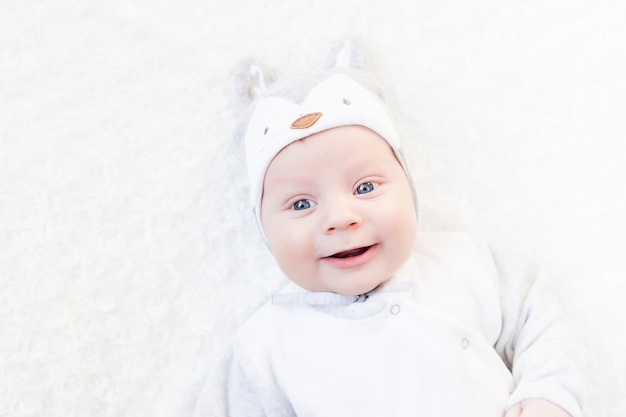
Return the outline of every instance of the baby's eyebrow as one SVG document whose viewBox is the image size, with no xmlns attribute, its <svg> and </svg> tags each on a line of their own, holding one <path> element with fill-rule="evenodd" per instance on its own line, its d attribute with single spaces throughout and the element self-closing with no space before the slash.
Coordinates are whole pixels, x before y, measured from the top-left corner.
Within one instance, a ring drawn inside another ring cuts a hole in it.
<svg viewBox="0 0 626 417">
<path fill-rule="evenodd" d="M 277 174 L 274 175 L 274 180 L 273 182 L 281 184 L 281 186 L 289 185 L 296 186 L 306 186 L 311 185 L 315 182 L 316 178 L 316 174 L 311 172 L 303 171 L 293 172 Z"/>
<path fill-rule="evenodd" d="M 271 183 L 265 185 L 264 190 L 264 194 L 269 194 L 281 200 L 288 200 L 300 194 L 304 194 L 311 189 L 310 182 L 301 181 L 291 177 L 282 177 L 274 179 Z"/>
</svg>

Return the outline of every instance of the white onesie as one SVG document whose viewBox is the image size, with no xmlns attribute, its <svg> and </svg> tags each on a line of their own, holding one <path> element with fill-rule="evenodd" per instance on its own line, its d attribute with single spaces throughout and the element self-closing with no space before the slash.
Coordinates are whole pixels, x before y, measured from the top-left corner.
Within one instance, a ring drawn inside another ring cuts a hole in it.
<svg viewBox="0 0 626 417">
<path fill-rule="evenodd" d="M 528 398 L 544 398 L 558 404 L 575 417 L 580 417 L 584 390 L 582 351 L 569 337 L 566 324 L 553 300 L 541 289 L 534 270 L 492 251 L 464 233 L 421 233 L 418 237 L 415 255 L 392 279 L 371 293 L 358 296 L 308 292 L 290 283 L 253 315 L 240 330 L 230 353 L 225 392 L 204 392 L 196 416 L 361 416 L 429 416 L 456 415 L 501 417 L 511 405 Z"/>
</svg>

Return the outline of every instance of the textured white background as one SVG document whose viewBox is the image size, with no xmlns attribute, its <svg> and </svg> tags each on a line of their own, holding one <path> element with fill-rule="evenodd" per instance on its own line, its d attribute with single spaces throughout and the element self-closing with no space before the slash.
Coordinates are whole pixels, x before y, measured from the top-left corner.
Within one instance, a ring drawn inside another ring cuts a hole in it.
<svg viewBox="0 0 626 417">
<path fill-rule="evenodd" d="M 247 208 L 246 189 L 240 158 L 228 141 L 234 124 L 229 74 L 237 60 L 255 55 L 285 75 L 323 64 L 328 50 L 345 35 L 359 35 L 368 47 L 369 68 L 383 81 L 398 112 L 416 179 L 424 229 L 468 225 L 536 259 L 556 274 L 552 285 L 590 353 L 590 396 L 587 416 L 623 416 L 626 412 L 625 312 L 626 286 L 626 191 L 626 7 L 623 1 L 516 0 L 505 2 L 487 0 L 297 1 L 261 0 L 100 0 L 86 1 L 0 0 L 0 416 L 189 416 L 204 378 L 214 370 L 209 362 L 237 325 L 277 284 Z"/>
</svg>

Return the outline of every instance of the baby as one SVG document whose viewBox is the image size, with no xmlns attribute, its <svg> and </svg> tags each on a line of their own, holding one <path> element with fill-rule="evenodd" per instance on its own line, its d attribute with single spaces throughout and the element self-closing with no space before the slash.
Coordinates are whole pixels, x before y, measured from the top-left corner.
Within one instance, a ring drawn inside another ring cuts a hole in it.
<svg viewBox="0 0 626 417">
<path fill-rule="evenodd" d="M 260 229 L 275 259 L 290 283 L 252 316 L 238 332 L 228 358 L 225 396 L 214 395 L 197 409 L 197 415 L 234 416 L 407 416 L 580 417 L 584 394 L 581 350 L 570 338 L 564 319 L 537 279 L 536 271 L 463 233 L 417 232 L 417 211 L 415 193 L 401 151 L 399 135 L 371 77 L 361 71 L 337 69 L 287 81 L 266 92 L 248 111 L 244 139 L 252 202 Z"/>
</svg>

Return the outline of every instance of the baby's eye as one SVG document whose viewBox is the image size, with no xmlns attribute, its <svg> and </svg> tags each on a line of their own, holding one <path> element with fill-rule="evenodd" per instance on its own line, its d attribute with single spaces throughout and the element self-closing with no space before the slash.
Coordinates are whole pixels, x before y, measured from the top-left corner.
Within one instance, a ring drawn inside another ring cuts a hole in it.
<svg viewBox="0 0 626 417">
<path fill-rule="evenodd" d="M 307 199 L 303 199 L 295 202 L 292 206 L 293 210 L 305 210 L 310 208 L 314 206 L 316 204 L 312 201 Z"/>
<path fill-rule="evenodd" d="M 375 188 L 375 183 L 371 182 L 365 182 L 358 185 L 356 191 L 355 189 L 355 194 L 364 194 L 372 192 Z"/>
</svg>

